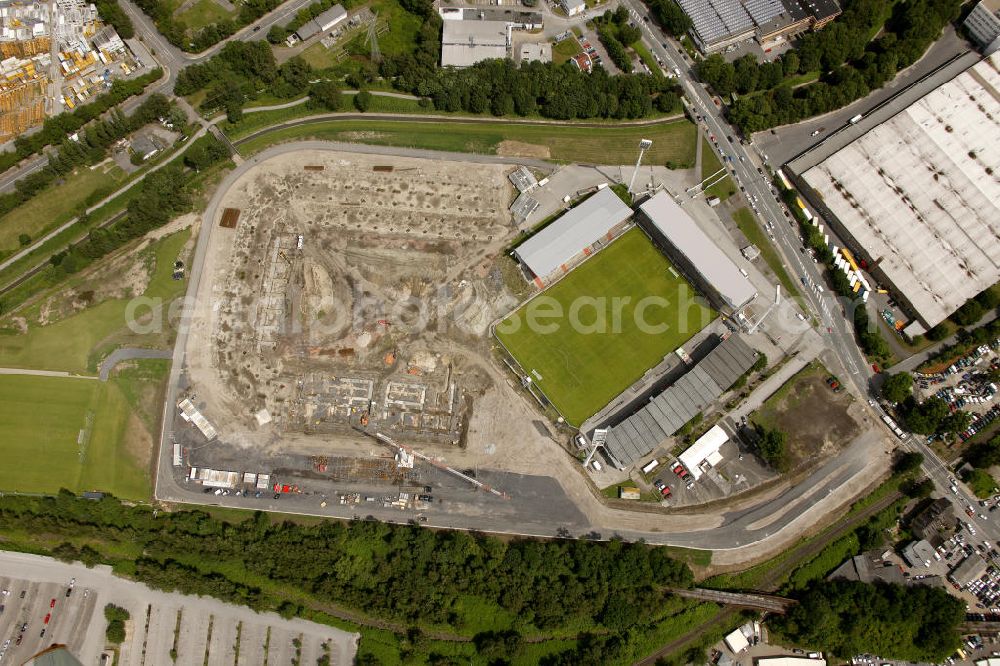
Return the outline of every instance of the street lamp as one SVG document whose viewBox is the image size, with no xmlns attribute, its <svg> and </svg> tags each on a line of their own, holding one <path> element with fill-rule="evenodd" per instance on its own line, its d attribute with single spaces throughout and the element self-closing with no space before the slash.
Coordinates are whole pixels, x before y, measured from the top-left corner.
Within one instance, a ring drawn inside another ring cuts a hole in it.
<svg viewBox="0 0 1000 666">
<path fill-rule="evenodd" d="M 634 172 L 631 179 L 627 193 L 631 194 L 635 179 L 639 169 L 644 152 L 651 147 L 653 141 L 646 139 L 641 139 L 639 146 L 639 154 Z"/>
</svg>

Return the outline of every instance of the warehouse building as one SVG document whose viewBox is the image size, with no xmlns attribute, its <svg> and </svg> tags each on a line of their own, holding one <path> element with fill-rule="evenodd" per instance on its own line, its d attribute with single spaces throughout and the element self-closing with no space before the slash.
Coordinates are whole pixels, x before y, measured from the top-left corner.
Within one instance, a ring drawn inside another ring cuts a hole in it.
<svg viewBox="0 0 1000 666">
<path fill-rule="evenodd" d="M 678 0 L 679 5 L 692 21 L 691 35 L 701 51 L 705 53 L 717 52 L 747 39 L 756 38 L 766 50 L 786 38 L 808 29 L 820 29 L 842 12 L 836 0 L 749 0 L 745 2 L 738 0 Z"/>
<path fill-rule="evenodd" d="M 980 0 L 966 18 L 964 25 L 973 41 L 988 55 L 995 53 L 1000 47 L 1000 0 Z"/>
<path fill-rule="evenodd" d="M 740 310 L 754 299 L 757 294 L 753 286 L 728 256 L 706 235 L 692 218 L 665 192 L 661 191 L 640 205 L 639 223 L 674 263 L 718 307 L 727 308 L 733 312 Z"/>
<path fill-rule="evenodd" d="M 511 56 L 512 30 L 536 30 L 544 27 L 541 13 L 519 11 L 514 9 L 442 7 L 438 10 L 443 20 L 442 33 L 441 66 L 468 67 L 484 60 L 507 58 Z"/>
<path fill-rule="evenodd" d="M 723 459 L 719 449 L 729 440 L 729 436 L 721 426 L 716 425 L 703 435 L 690 447 L 677 457 L 695 480 L 699 479 L 707 469 L 717 466 Z"/>
<path fill-rule="evenodd" d="M 961 587 L 965 587 L 971 583 L 979 579 L 987 572 L 988 566 L 985 560 L 976 553 L 967 557 L 948 574 L 948 578 Z"/>
<path fill-rule="evenodd" d="M 968 299 L 1000 280 L 1000 122 L 1000 53 L 979 62 L 802 174 L 805 194 L 878 281 L 891 287 L 892 293 L 920 320 L 905 331 L 913 336 L 942 322 Z"/>
<path fill-rule="evenodd" d="M 347 18 L 347 11 L 340 5 L 335 5 L 314 18 L 308 21 L 295 31 L 296 36 L 303 41 L 315 35 L 327 32 Z"/>
<path fill-rule="evenodd" d="M 633 212 L 610 187 L 605 187 L 567 212 L 516 248 L 512 253 L 531 273 L 537 285 L 541 287 L 568 272 L 575 265 L 621 233 L 624 229 Z"/>
<path fill-rule="evenodd" d="M 667 389 L 652 398 L 642 408 L 616 424 L 606 429 L 604 447 L 612 463 L 622 471 L 645 456 L 679 430 L 696 415 L 714 402 L 753 366 L 758 354 L 737 334 L 733 334 L 723 340 L 702 360 Z M 693 475 L 700 464 L 712 456 L 708 444 L 714 444 L 718 439 L 716 434 L 705 442 L 706 457 L 687 467 Z M 700 456 L 700 451 L 694 451 L 691 460 Z"/>
</svg>

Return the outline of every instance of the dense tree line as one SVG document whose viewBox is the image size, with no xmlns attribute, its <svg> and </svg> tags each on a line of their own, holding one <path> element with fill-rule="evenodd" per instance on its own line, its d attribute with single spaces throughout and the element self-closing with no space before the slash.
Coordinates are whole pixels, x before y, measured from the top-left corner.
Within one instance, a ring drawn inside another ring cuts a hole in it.
<svg viewBox="0 0 1000 666">
<path fill-rule="evenodd" d="M 224 46 L 219 53 L 203 63 L 188 66 L 179 73 L 174 90 L 175 94 L 185 96 L 207 88 L 208 93 L 201 107 L 204 111 L 225 110 L 233 123 L 239 119 L 244 105 L 264 90 L 280 98 L 295 98 L 308 89 L 312 71 L 311 67 L 299 57 L 293 57 L 279 67 L 268 42 L 260 41 L 245 42 L 232 40 Z"/>
<path fill-rule="evenodd" d="M 179 165 L 171 164 L 147 176 L 141 183 L 139 193 L 129 201 L 125 218 L 109 226 L 92 230 L 82 242 L 52 256 L 49 262 L 63 273 L 70 274 L 75 273 L 91 263 L 152 230 L 162 226 L 178 215 L 190 209 L 193 200 L 187 186 L 192 172 L 187 172 Z M 199 139 L 197 144 L 188 149 L 184 162 L 194 169 L 203 169 L 228 157 L 229 150 L 213 136 L 209 135 Z"/>
<path fill-rule="evenodd" d="M 897 72 L 915 63 L 939 35 L 944 27 L 959 16 L 960 0 L 922 0 L 901 4 L 886 0 L 853 0 L 844 3 L 844 13 L 822 30 L 805 34 L 798 40 L 797 47 L 774 62 L 757 65 L 751 55 L 727 64 L 721 56 L 712 56 L 699 63 L 698 76 L 722 96 L 736 91 L 744 96 L 734 102 L 729 111 L 730 120 L 748 134 L 777 125 L 795 122 L 839 108 L 877 89 L 894 78 Z M 786 81 L 791 77 L 812 72 L 823 74 L 818 81 L 794 89 Z M 884 29 L 877 39 L 871 39 L 884 25 Z"/>
<path fill-rule="evenodd" d="M 1000 337 L 1000 319 L 995 319 L 973 329 L 959 328 L 956 333 L 956 341 L 952 344 L 943 346 L 927 361 L 921 367 L 938 365 L 946 361 L 950 362 L 970 352 L 981 345 L 990 345 Z"/>
<path fill-rule="evenodd" d="M 105 159 L 109 147 L 115 142 L 148 123 L 168 114 L 172 106 L 166 97 L 158 93 L 149 96 L 129 117 L 115 108 L 106 118 L 93 121 L 77 134 L 76 140 L 64 138 L 58 150 L 49 155 L 48 163 L 45 167 L 18 180 L 13 191 L 0 196 L 0 215 L 4 215 L 40 193 L 58 179 L 80 166 L 95 164 Z"/>
<path fill-rule="evenodd" d="M 578 70 L 574 65 L 533 62 L 517 67 L 509 60 L 485 61 L 463 69 L 439 68 L 441 19 L 428 0 L 402 0 L 403 7 L 423 19 L 413 52 L 385 58 L 377 70 L 362 71 L 363 76 L 370 80 L 379 75 L 391 81 L 396 88 L 430 100 L 436 110 L 523 116 L 538 115 L 554 119 L 623 118 L 642 118 L 657 110 L 669 113 L 679 107 L 679 90 L 671 80 L 660 81 L 649 75 L 611 76 L 599 66 L 589 75 Z M 359 86 L 366 82 L 348 80 L 349 84 Z"/>
<path fill-rule="evenodd" d="M 39 131 L 19 136 L 14 140 L 15 151 L 0 154 L 0 172 L 7 170 L 25 158 L 38 153 L 48 146 L 62 142 L 65 138 L 127 99 L 142 93 L 148 84 L 159 79 L 163 71 L 157 68 L 142 76 L 129 80 L 115 80 L 109 91 L 100 95 L 91 103 L 79 106 L 71 112 L 64 112 L 46 119 Z"/>
<path fill-rule="evenodd" d="M 123 39 L 130 39 L 134 37 L 134 27 L 131 20 L 121 7 L 117 0 L 96 0 L 95 4 L 99 15 L 103 22 L 114 27 L 119 36 Z"/>
<path fill-rule="evenodd" d="M 799 604 L 791 608 L 786 615 L 770 621 L 772 628 L 793 643 L 827 651 L 842 659 L 864 653 L 876 654 L 883 658 L 922 662 L 939 663 L 952 654 L 960 643 L 959 626 L 965 619 L 965 604 L 944 590 L 929 586 L 871 585 L 853 581 L 818 581 L 797 595 Z"/>
<path fill-rule="evenodd" d="M 56 498 L 0 497 L 0 530 L 12 529 L 86 543 L 135 544 L 145 554 L 132 568 L 138 578 L 159 588 L 210 594 L 260 609 L 274 607 L 277 601 L 249 584 L 227 579 L 227 571 L 246 571 L 246 580 L 267 579 L 275 586 L 288 588 L 294 598 L 302 594 L 378 617 L 407 622 L 445 625 L 462 632 L 462 608 L 471 596 L 477 607 L 503 609 L 525 626 L 547 630 L 598 623 L 614 631 L 624 630 L 656 608 L 660 586 L 690 586 L 693 577 L 687 566 L 668 557 L 664 549 L 620 542 L 503 540 L 457 531 L 437 531 L 368 521 L 272 524 L 265 513 L 238 524 L 225 523 L 199 511 L 153 512 L 150 507 L 126 506 L 110 497 L 95 503 L 62 493 Z"/>
<path fill-rule="evenodd" d="M 206 26 L 193 35 L 189 35 L 187 26 L 173 16 L 174 4 L 162 0 L 136 0 L 136 5 L 153 20 L 158 30 L 171 44 L 185 51 L 196 52 L 202 51 L 231 36 L 241 28 L 254 22 L 280 5 L 282 0 L 244 0 L 239 4 L 240 10 L 235 20 L 225 19 Z"/>
</svg>

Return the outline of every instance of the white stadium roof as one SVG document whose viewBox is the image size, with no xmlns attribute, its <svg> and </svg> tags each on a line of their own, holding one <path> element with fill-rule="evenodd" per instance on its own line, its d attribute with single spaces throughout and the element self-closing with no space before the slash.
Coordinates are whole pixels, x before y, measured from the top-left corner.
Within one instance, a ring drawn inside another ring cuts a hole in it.
<svg viewBox="0 0 1000 666">
<path fill-rule="evenodd" d="M 562 265 L 599 240 L 632 215 L 633 211 L 609 187 L 600 190 L 577 206 L 573 208 L 516 248 L 515 252 L 519 259 L 539 278 L 544 278 L 556 272 Z"/>
<path fill-rule="evenodd" d="M 929 328 L 942 321 L 972 296 L 1000 280 L 1000 59 L 1000 52 L 980 62 L 802 174 L 858 245 L 862 247 Z"/>
<path fill-rule="evenodd" d="M 685 211 L 665 192 L 661 191 L 641 205 L 640 209 L 671 245 L 686 258 L 692 266 L 732 309 L 737 310 L 751 301 L 756 295 L 755 289 L 730 258 L 714 243 Z"/>
</svg>

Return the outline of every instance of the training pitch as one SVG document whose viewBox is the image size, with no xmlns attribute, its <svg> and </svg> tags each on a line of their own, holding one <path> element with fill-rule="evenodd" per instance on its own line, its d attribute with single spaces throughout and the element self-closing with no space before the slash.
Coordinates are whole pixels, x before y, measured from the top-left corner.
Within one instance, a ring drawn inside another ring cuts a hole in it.
<svg viewBox="0 0 1000 666">
<path fill-rule="evenodd" d="M 635 227 L 500 323 L 495 334 L 569 424 L 578 425 L 606 405 L 653 366 L 710 323 L 716 314 L 696 297 L 688 282 L 673 271 L 670 263 L 641 230 Z M 527 325 L 533 317 L 536 325 Z"/>
</svg>

